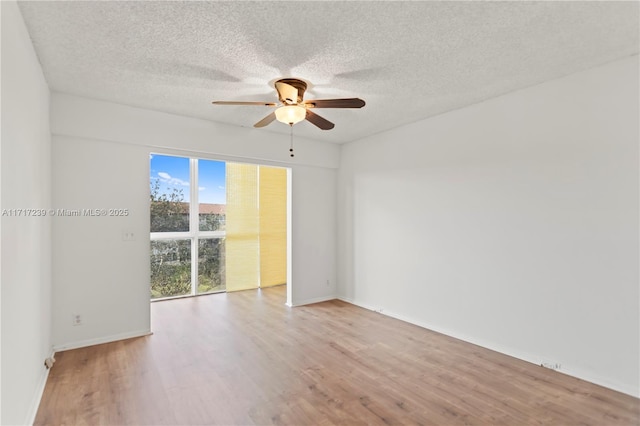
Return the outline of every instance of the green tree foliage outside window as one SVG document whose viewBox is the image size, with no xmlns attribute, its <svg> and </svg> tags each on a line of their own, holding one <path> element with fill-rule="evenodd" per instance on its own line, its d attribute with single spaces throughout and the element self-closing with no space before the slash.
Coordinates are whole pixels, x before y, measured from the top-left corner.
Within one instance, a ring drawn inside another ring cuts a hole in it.
<svg viewBox="0 0 640 426">
<path fill-rule="evenodd" d="M 189 239 L 183 240 L 157 240 L 151 241 L 151 298 L 157 298 L 186 295 L 191 293 L 191 244 Z"/>
<path fill-rule="evenodd" d="M 174 240 L 151 240 L 150 262 L 151 270 L 151 299 L 186 295 L 191 294 L 191 239 L 176 239 Z M 166 193 L 161 193 L 160 182 L 156 180 L 150 184 L 150 210 L 151 232 L 189 232 L 189 203 L 185 202 L 182 189 L 172 188 Z M 224 238 L 199 239 L 198 250 L 198 284 L 197 293 L 225 291 L 225 275 Z M 200 231 L 211 231 L 224 230 L 225 215 L 219 213 L 199 214 L 199 225 Z"/>
<path fill-rule="evenodd" d="M 150 192 L 150 208 L 151 232 L 184 232 L 189 231 L 189 204 L 184 202 L 183 190 L 173 187 L 170 192 L 166 193 L 160 191 L 160 182 L 157 180 L 151 183 Z"/>
<path fill-rule="evenodd" d="M 209 213 L 199 213 L 199 227 L 200 231 L 212 231 L 225 230 L 225 214 Z"/>
<path fill-rule="evenodd" d="M 156 240 L 151 242 L 151 298 L 158 298 L 191 294 L 191 253 L 190 240 Z M 182 189 L 173 188 L 167 193 L 160 193 L 160 181 L 156 180 L 151 182 L 150 193 L 150 210 L 151 232 L 184 232 L 189 230 L 189 218 L 188 203 L 186 211 Z"/>
<path fill-rule="evenodd" d="M 212 239 L 200 239 L 198 250 L 198 293 L 202 293 L 220 291 L 226 290 L 225 279 L 225 242 L 224 238 L 214 238 Z"/>
</svg>

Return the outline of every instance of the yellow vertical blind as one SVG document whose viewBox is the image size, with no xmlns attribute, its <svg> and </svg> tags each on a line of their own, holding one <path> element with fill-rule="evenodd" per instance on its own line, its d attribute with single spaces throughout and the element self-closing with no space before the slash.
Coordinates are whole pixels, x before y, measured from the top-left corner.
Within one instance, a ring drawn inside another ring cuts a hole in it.
<svg viewBox="0 0 640 426">
<path fill-rule="evenodd" d="M 259 166 L 259 226 L 260 256 L 260 287 L 267 287 L 286 283 L 286 268 L 287 220 L 286 216 L 287 178 L 287 170 L 279 168 Z"/>
<path fill-rule="evenodd" d="M 226 168 L 227 201 L 226 210 L 226 237 L 225 242 L 226 290 L 230 292 L 258 287 L 259 281 L 259 247 L 258 188 L 257 184 L 258 176 L 257 166 L 245 164 L 227 163 Z"/>
<path fill-rule="evenodd" d="M 227 163 L 226 168 L 227 197 L 226 216 L 226 288 L 228 292 L 276 285 L 286 283 L 286 202 L 287 186 L 286 169 L 246 164 Z"/>
</svg>

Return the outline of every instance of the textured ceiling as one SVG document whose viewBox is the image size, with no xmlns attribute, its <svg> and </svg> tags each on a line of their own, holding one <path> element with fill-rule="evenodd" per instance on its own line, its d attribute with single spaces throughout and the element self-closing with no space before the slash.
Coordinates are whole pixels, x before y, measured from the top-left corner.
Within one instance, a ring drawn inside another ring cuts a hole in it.
<svg viewBox="0 0 640 426">
<path fill-rule="evenodd" d="M 368 103 L 362 110 L 315 110 L 337 125 L 333 130 L 323 131 L 306 122 L 295 125 L 294 133 L 321 141 L 346 142 L 637 53 L 639 51 L 639 4 L 635 2 L 184 2 L 155 2 L 151 1 L 99 2 L 20 2 L 21 9 L 51 90 L 248 127 L 272 111 L 268 107 L 211 105 L 212 100 L 242 100 L 277 101 L 272 82 L 283 77 L 297 77 L 311 83 L 305 99 L 360 97 Z M 289 132 L 287 125 L 276 122 L 259 131 Z"/>
</svg>

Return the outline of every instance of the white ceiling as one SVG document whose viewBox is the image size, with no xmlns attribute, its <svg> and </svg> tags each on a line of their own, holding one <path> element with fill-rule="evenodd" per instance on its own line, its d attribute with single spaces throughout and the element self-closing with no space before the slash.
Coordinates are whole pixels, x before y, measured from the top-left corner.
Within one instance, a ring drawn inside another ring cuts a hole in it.
<svg viewBox="0 0 640 426">
<path fill-rule="evenodd" d="M 368 104 L 361 110 L 324 109 L 315 111 L 336 124 L 334 130 L 322 131 L 306 121 L 295 125 L 294 133 L 321 141 L 346 142 L 637 53 L 639 49 L 639 2 L 263 2 L 159 2 L 149 1 L 99 2 L 27 1 L 19 4 L 51 90 L 248 127 L 272 111 L 268 107 L 212 106 L 212 100 L 240 100 L 277 101 L 273 81 L 283 77 L 297 77 L 312 83 L 305 98 L 361 97 Z M 260 131 L 290 132 L 287 125 L 275 122 Z"/>
</svg>

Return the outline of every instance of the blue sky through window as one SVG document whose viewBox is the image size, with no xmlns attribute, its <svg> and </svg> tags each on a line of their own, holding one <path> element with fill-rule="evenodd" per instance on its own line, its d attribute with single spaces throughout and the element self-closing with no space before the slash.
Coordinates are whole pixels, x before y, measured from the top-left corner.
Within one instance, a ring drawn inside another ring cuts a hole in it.
<svg viewBox="0 0 640 426">
<path fill-rule="evenodd" d="M 199 201 L 201 203 L 226 204 L 226 163 L 221 161 L 205 160 L 198 160 Z"/>
<path fill-rule="evenodd" d="M 160 193 L 168 193 L 174 188 L 181 189 L 184 201 L 189 203 L 190 199 L 190 184 L 189 159 L 184 157 L 180 157 L 152 154 L 150 157 L 150 175 L 151 183 L 160 182 Z M 209 160 L 199 160 L 198 163 L 198 195 L 200 203 L 226 204 L 225 166 L 225 162 Z"/>
</svg>

